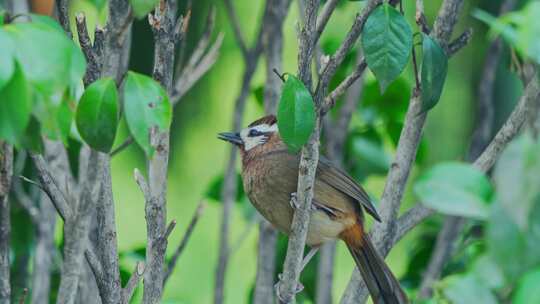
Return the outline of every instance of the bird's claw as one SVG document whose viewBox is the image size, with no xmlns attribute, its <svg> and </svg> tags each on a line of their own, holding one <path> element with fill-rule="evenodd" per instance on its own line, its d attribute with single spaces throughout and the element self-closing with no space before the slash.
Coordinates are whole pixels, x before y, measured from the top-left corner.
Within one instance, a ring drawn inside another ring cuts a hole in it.
<svg viewBox="0 0 540 304">
<path fill-rule="evenodd" d="M 294 210 L 298 209 L 299 205 L 298 203 L 297 194 L 296 192 L 292 192 L 290 195 L 290 202 L 289 200 L 290 205 Z"/>
<path fill-rule="evenodd" d="M 278 303 L 285 303 L 287 302 L 285 298 L 283 298 L 282 294 L 281 296 L 280 287 L 282 280 L 283 277 L 281 273 L 279 274 L 278 275 L 278 281 L 274 286 L 275 292 L 277 297 L 279 301 Z M 294 290 L 294 294 L 300 293 L 304 288 L 303 284 L 302 284 L 299 282 L 297 282 L 295 292 Z"/>
</svg>

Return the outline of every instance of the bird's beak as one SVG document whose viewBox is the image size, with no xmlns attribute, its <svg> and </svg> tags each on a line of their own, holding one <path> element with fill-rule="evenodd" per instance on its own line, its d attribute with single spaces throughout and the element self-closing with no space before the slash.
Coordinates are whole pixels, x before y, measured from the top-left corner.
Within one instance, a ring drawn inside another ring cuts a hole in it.
<svg viewBox="0 0 540 304">
<path fill-rule="evenodd" d="M 229 132 L 218 133 L 218 138 L 222 140 L 227 141 L 235 145 L 242 145 L 243 143 L 239 133 Z"/>
</svg>

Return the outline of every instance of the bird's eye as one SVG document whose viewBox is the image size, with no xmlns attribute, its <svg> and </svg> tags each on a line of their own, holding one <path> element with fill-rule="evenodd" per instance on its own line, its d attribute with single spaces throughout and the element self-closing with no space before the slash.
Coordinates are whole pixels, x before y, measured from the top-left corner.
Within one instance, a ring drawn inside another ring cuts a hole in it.
<svg viewBox="0 0 540 304">
<path fill-rule="evenodd" d="M 255 129 L 251 129 L 249 132 L 248 136 L 250 137 L 254 137 L 262 135 L 263 133 Z"/>
</svg>

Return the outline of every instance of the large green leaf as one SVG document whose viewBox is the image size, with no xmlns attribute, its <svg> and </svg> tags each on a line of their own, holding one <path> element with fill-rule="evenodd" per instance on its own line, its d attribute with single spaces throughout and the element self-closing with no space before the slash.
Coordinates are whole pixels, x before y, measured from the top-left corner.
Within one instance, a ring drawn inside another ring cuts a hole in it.
<svg viewBox="0 0 540 304">
<path fill-rule="evenodd" d="M 540 268 L 537 268 L 524 275 L 521 279 L 512 299 L 512 304 L 521 304 L 540 303 Z"/>
<path fill-rule="evenodd" d="M 283 87 L 277 112 L 278 127 L 280 135 L 289 148 L 293 152 L 298 152 L 301 148 L 308 140 L 315 126 L 315 109 L 313 99 L 309 91 L 299 79 L 293 75 L 289 75 Z"/>
<path fill-rule="evenodd" d="M 515 282 L 520 276 L 533 267 L 540 265 L 540 199 L 530 213 L 531 223 L 527 230 L 521 230 L 519 226 L 515 223 L 508 211 L 499 203 L 494 204 L 490 216 L 486 231 L 486 236 L 489 253 L 498 266 L 502 269 L 509 282 Z"/>
<path fill-rule="evenodd" d="M 96 150 L 107 153 L 111 150 L 115 137 L 118 124 L 118 99 L 115 81 L 111 78 L 103 78 L 93 83 L 86 89 L 79 102 L 76 115 L 76 122 L 78 130 L 83 140 L 91 147 Z"/>
<path fill-rule="evenodd" d="M 1 29 L 0 30 L 0 89 L 11 79 L 14 69 L 14 59 L 13 57 L 14 47 L 11 39 L 7 33 Z"/>
<path fill-rule="evenodd" d="M 385 91 L 389 84 L 396 79 L 406 66 L 412 49 L 413 41 L 411 28 L 403 16 L 393 7 L 385 3 L 374 10 L 370 15 L 365 23 L 362 35 L 362 45 L 368 67 L 375 75 L 380 85 L 381 91 Z"/>
<path fill-rule="evenodd" d="M 32 109 L 31 95 L 29 87 L 24 74 L 19 65 L 16 64 L 11 79 L 0 90 L 0 139 L 5 140 L 10 143 L 18 145 L 22 139 L 28 123 Z"/>
<path fill-rule="evenodd" d="M 134 15 L 138 18 L 142 18 L 144 17 L 150 12 L 158 5 L 159 1 L 160 0 L 130 0 L 130 3 L 133 9 Z"/>
<path fill-rule="evenodd" d="M 424 174 L 414 186 L 414 191 L 423 204 L 440 212 L 445 214 L 469 217 L 480 219 L 484 219 L 488 216 L 489 210 L 488 206 L 491 201 L 492 191 L 491 184 L 484 174 L 468 164 L 452 162 L 437 165 Z"/>
<path fill-rule="evenodd" d="M 423 40 L 422 44 L 423 48 L 423 52 L 421 74 L 422 106 L 423 111 L 427 111 L 435 106 L 439 100 L 441 95 L 447 73 L 448 65 L 448 57 L 444 51 L 436 41 L 426 34 L 423 34 Z"/>
<path fill-rule="evenodd" d="M 172 113 L 172 109 L 166 92 L 158 83 L 151 78 L 147 76 L 133 72 L 128 72 L 127 78 L 124 85 L 124 108 L 126 120 L 130 131 L 135 140 L 150 157 L 153 152 L 153 148 L 150 142 L 150 130 L 155 127 L 160 131 L 166 131 L 170 126 Z"/>
<path fill-rule="evenodd" d="M 37 89 L 46 95 L 50 95 L 61 92 L 74 81 L 82 78 L 86 67 L 86 63 L 81 52 L 68 37 L 46 22 L 40 21 L 35 23 L 21 23 L 11 24 L 4 27 L 6 31 L 11 37 L 17 50 L 14 54 L 16 58 L 21 64 L 23 70 L 31 83 L 35 85 Z"/>
<path fill-rule="evenodd" d="M 531 210 L 537 202 L 540 197 L 540 141 L 535 141 L 530 135 L 526 134 L 513 141 L 502 154 L 495 168 L 494 178 L 497 189 L 499 201 L 516 224 L 523 230 L 528 229 Z"/>
</svg>

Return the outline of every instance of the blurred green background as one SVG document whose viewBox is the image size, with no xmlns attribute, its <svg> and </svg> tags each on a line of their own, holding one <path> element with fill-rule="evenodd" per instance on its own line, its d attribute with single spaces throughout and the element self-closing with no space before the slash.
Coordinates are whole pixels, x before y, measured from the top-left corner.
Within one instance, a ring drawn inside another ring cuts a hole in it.
<svg viewBox="0 0 540 304">
<path fill-rule="evenodd" d="M 188 51 L 193 48 L 202 31 L 209 8 L 213 5 L 217 7 L 216 32 L 225 32 L 225 39 L 217 62 L 207 75 L 203 77 L 175 108 L 171 136 L 171 154 L 168 184 L 168 219 L 177 219 L 177 227 L 169 239 L 169 254 L 178 243 L 199 201 L 203 200 L 211 182 L 224 171 L 229 150 L 228 145 L 216 139 L 216 133 L 229 130 L 232 125 L 233 103 L 239 92 L 243 66 L 241 53 L 235 42 L 230 24 L 221 1 L 215 0 L 193 0 L 193 13 L 188 38 Z M 440 103 L 429 115 L 421 154 L 422 160 L 418 162 L 412 175 L 413 180 L 420 169 L 444 160 L 460 160 L 464 158 L 473 126 L 475 113 L 475 98 L 486 49 L 490 42 L 484 25 L 471 17 L 471 10 L 477 6 L 496 15 L 499 1 L 490 0 L 465 2 L 455 36 L 470 26 L 475 30 L 471 43 L 450 60 L 448 76 Z M 219 202 L 209 200 L 205 211 L 165 290 L 164 303 L 212 303 L 214 276 L 218 253 L 221 206 Z M 133 179 L 133 169 L 145 169 L 143 152 L 133 144 L 129 149 L 114 157 L 112 164 L 113 185 L 116 207 L 119 249 L 123 253 L 122 266 L 130 271 L 136 261 L 137 251 L 145 245 L 146 233 L 144 214 L 144 199 Z M 398 278 L 414 281 L 427 262 L 429 253 L 440 225 L 440 218 L 434 217 L 403 239 L 392 251 L 387 260 Z M 254 282 L 256 269 L 257 229 L 251 229 L 248 237 L 231 255 L 227 274 L 225 295 L 227 303 L 247 303 Z M 153 46 L 152 36 L 147 20 L 137 20 L 133 27 L 133 43 L 131 53 L 130 69 L 147 74 L 151 73 Z M 355 15 L 363 7 L 363 2 L 341 1 L 322 37 L 321 44 L 331 49 L 344 37 Z M 514 74 L 508 70 L 508 61 L 502 60 L 499 71 L 496 98 L 498 123 L 505 118 L 522 89 Z M 284 26 L 284 61 L 283 72 L 295 73 L 297 54 L 296 27 L 298 21 L 298 3 L 294 0 Z M 261 19 L 264 1 L 234 0 L 244 35 L 252 42 Z M 345 246 L 339 243 L 336 261 L 334 295 L 336 302 L 344 290 L 354 266 Z M 74 0 L 71 7 L 71 15 L 84 10 L 92 24 L 105 22 L 106 8 L 100 12 L 87 0 Z M 233 243 L 244 231 L 251 221 L 244 216 L 243 208 L 236 204 L 230 238 Z M 370 194 L 379 199 L 384 183 L 384 174 L 370 176 L 362 182 Z M 244 119 L 245 124 L 263 115 L 263 109 L 252 93 L 247 102 L 247 109 Z M 425 1 L 428 20 L 431 25 L 442 0 Z M 251 84 L 254 89 L 264 84 L 264 57 Z M 414 25 L 414 1 L 404 1 L 404 8 L 410 24 Z M 407 90 L 413 86 L 411 66 L 400 81 Z M 365 118 L 361 104 L 353 120 L 353 124 L 362 125 Z M 416 200 L 409 189 L 401 208 L 409 208 Z M 407 91 L 399 91 L 396 103 L 407 102 Z M 127 137 L 125 124 L 117 137 L 118 144 Z M 385 142 L 384 149 L 391 159 L 393 146 Z M 374 79 L 371 74 L 364 79 L 367 85 L 373 87 Z M 377 94 L 367 89 L 364 94 Z"/>
</svg>

